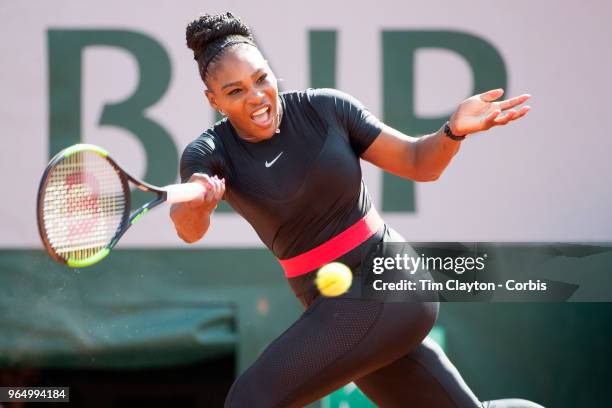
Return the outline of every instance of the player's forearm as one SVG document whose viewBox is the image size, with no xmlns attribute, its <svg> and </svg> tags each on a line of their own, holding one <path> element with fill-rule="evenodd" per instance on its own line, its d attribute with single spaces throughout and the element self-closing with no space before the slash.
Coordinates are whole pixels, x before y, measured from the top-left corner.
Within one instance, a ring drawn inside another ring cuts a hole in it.
<svg viewBox="0 0 612 408">
<path fill-rule="evenodd" d="M 451 139 L 445 135 L 442 128 L 435 133 L 421 137 L 416 143 L 415 157 L 416 167 L 422 179 L 432 181 L 438 179 L 453 157 L 458 151 L 461 143 Z"/>
<path fill-rule="evenodd" d="M 189 204 L 184 203 L 182 204 L 174 204 L 171 208 L 170 215 L 178 235 L 182 240 L 188 243 L 193 243 L 201 239 L 206 233 L 210 225 L 210 216 L 213 210 L 204 205 L 197 207 L 190 206 Z"/>
</svg>

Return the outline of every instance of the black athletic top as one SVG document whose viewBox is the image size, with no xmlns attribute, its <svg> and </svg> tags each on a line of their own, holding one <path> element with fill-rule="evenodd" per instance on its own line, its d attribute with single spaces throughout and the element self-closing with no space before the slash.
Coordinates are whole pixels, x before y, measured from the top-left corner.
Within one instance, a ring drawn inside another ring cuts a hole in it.
<svg viewBox="0 0 612 408">
<path fill-rule="evenodd" d="M 225 201 L 250 223 L 266 246 L 280 259 L 287 259 L 307 251 L 323 243 L 349 227 L 365 215 L 371 206 L 371 200 L 361 177 L 359 157 L 381 132 L 384 125 L 354 98 L 337 90 L 327 89 L 309 89 L 278 94 L 284 110 L 279 132 L 269 139 L 255 143 L 242 140 L 227 119 L 219 121 L 186 147 L 181 158 L 180 169 L 182 181 L 187 181 L 192 174 L 198 172 L 225 178 L 226 183 Z"/>
</svg>

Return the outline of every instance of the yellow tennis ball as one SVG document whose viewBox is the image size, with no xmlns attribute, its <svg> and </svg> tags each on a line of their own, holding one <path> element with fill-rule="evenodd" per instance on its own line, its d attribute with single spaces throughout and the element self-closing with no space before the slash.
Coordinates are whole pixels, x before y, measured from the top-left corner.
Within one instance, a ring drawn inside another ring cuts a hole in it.
<svg viewBox="0 0 612 408">
<path fill-rule="evenodd" d="M 341 295 L 347 291 L 350 287 L 352 282 L 352 272 L 347 266 L 339 262 L 333 262 L 323 266 L 317 271 L 316 284 L 321 294 L 328 297 L 333 297 Z"/>
</svg>

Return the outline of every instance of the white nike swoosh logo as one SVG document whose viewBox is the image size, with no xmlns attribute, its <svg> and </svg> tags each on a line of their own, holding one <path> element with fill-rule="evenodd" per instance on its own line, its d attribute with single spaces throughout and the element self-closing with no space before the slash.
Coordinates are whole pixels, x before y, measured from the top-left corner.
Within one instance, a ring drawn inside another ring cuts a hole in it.
<svg viewBox="0 0 612 408">
<path fill-rule="evenodd" d="M 265 163 L 265 167 L 268 168 L 272 166 L 283 153 L 284 152 L 280 152 L 271 162 L 266 161 Z"/>
</svg>

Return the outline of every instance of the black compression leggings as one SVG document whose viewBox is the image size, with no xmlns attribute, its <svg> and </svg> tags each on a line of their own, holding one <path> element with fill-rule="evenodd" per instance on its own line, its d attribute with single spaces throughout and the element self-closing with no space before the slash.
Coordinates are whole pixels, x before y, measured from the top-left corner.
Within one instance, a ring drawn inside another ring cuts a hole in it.
<svg viewBox="0 0 612 408">
<path fill-rule="evenodd" d="M 358 296 L 360 282 L 357 278 L 348 293 L 338 298 L 316 297 L 297 321 L 267 347 L 254 364 L 235 381 L 226 399 L 225 407 L 300 407 L 317 400 L 352 381 L 379 407 L 490 408 L 537 408 L 542 406 L 523 400 L 501 400 L 481 403 L 471 391 L 438 345 L 426 337 L 435 322 L 438 311 L 438 302 L 385 302 L 363 299 Z M 387 231 L 384 238 L 388 240 L 393 231 Z"/>
<path fill-rule="evenodd" d="M 352 381 L 379 407 L 442 408 L 451 407 L 524 408 L 541 406 L 524 400 L 504 400 L 481 403 L 473 394 L 439 346 L 428 338 L 423 340 L 433 324 L 437 311 L 436 303 L 381 303 L 343 298 L 337 299 L 323 299 L 313 304 L 297 321 L 268 347 L 251 367 L 235 381 L 226 400 L 226 407 L 301 407 L 322 397 Z"/>
</svg>

